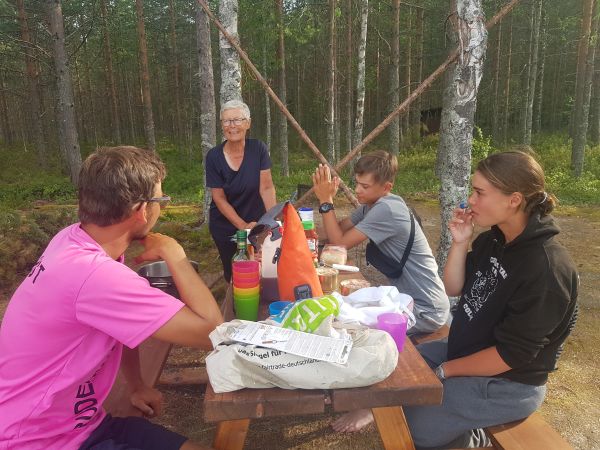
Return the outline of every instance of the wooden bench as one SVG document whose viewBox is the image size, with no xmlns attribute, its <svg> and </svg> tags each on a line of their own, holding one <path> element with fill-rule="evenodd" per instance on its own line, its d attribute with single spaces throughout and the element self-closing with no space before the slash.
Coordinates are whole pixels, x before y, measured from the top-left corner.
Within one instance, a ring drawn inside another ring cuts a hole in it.
<svg viewBox="0 0 600 450">
<path fill-rule="evenodd" d="M 540 414 L 536 412 L 524 419 L 508 423 L 485 428 L 486 433 L 490 438 L 495 449 L 500 450 L 545 450 L 549 449 L 558 450 L 565 450 L 574 448 L 568 442 L 545 421 Z M 445 325 L 435 332 L 428 334 L 420 334 L 412 336 L 411 339 L 415 345 L 448 337 L 449 327 Z"/>
</svg>

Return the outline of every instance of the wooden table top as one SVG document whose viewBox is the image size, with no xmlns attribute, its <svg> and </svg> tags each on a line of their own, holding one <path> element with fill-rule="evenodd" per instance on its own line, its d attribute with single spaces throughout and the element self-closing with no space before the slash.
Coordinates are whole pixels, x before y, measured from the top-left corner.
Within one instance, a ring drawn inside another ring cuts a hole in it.
<svg viewBox="0 0 600 450">
<path fill-rule="evenodd" d="M 320 390 L 287 390 L 278 388 L 258 389 L 244 389 L 233 392 L 218 394 L 214 392 L 211 385 L 207 385 L 204 402 L 204 419 L 208 422 L 251 418 L 324 413 L 326 403 L 331 403 L 335 411 L 346 411 L 364 408 L 410 405 L 440 404 L 442 399 L 442 385 L 435 375 L 417 351 L 408 338 L 403 351 L 399 355 L 397 367 L 393 373 L 383 381 L 367 387 L 342 389 Z M 223 314 L 226 321 L 234 319 L 232 290 L 230 285 L 222 307 Z M 268 315 L 268 304 L 260 302 L 259 317 L 265 319 Z M 340 273 L 340 280 L 352 278 L 362 278 L 358 273 Z"/>
</svg>

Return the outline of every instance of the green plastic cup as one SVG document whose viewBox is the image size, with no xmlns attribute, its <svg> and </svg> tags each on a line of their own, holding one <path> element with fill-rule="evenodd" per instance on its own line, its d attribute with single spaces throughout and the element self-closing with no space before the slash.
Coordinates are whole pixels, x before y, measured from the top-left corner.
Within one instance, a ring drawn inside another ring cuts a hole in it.
<svg viewBox="0 0 600 450">
<path fill-rule="evenodd" d="M 235 315 L 237 319 L 252 321 L 257 321 L 258 315 L 258 310 L 260 295 L 256 294 L 258 295 L 252 296 L 238 296 L 234 295 Z"/>
</svg>

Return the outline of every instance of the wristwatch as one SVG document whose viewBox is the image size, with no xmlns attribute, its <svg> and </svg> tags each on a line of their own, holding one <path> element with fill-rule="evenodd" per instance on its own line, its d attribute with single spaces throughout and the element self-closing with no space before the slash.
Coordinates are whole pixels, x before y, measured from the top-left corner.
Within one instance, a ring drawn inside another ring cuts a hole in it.
<svg viewBox="0 0 600 450">
<path fill-rule="evenodd" d="M 333 203 L 326 202 L 319 205 L 319 213 L 323 214 L 333 210 L 335 209 Z"/>
<path fill-rule="evenodd" d="M 435 368 L 434 372 L 437 377 L 440 381 L 442 381 L 446 379 L 443 367 L 443 365 L 441 364 Z"/>
</svg>

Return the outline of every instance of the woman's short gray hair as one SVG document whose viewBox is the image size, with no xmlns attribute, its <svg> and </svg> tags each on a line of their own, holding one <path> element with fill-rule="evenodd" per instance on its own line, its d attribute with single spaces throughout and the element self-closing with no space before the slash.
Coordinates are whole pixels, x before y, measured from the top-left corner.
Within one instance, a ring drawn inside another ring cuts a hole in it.
<svg viewBox="0 0 600 450">
<path fill-rule="evenodd" d="M 240 100 L 229 100 L 221 106 L 220 113 L 221 119 L 223 112 L 227 110 L 238 109 L 241 111 L 245 119 L 249 120 L 251 119 L 250 110 L 247 104 Z"/>
</svg>

